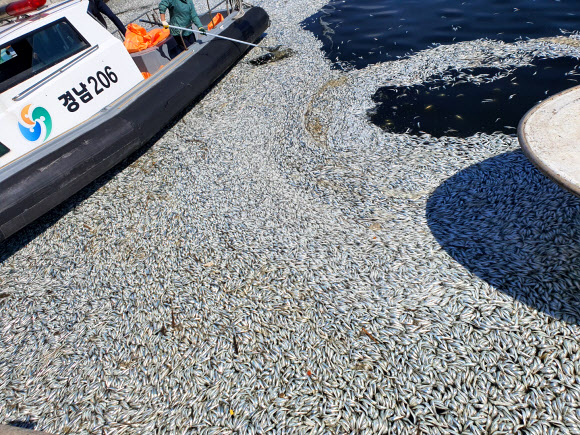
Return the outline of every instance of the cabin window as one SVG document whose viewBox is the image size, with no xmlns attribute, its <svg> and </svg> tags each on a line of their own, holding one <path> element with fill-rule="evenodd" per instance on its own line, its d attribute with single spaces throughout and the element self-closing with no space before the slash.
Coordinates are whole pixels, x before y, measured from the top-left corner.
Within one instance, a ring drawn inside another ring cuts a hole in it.
<svg viewBox="0 0 580 435">
<path fill-rule="evenodd" d="M 90 46 L 77 30 L 64 18 L 47 25 L 28 34 L 0 46 L 0 92 L 7 90 L 70 57 Z"/>
<path fill-rule="evenodd" d="M 1 157 L 9 152 L 10 150 L 5 146 L 1 143 L 0 144 L 0 157 Z"/>
</svg>

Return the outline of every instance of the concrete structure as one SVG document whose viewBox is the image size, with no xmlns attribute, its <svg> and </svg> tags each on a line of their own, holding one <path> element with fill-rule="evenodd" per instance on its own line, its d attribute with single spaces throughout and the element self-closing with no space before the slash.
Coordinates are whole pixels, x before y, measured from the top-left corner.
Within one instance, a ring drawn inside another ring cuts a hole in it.
<svg viewBox="0 0 580 435">
<path fill-rule="evenodd" d="M 563 187 L 580 196 L 580 122 L 580 85 L 557 94 L 542 102 L 533 108 L 522 118 L 518 130 L 518 135 L 521 147 L 528 158 L 547 176 Z"/>
</svg>

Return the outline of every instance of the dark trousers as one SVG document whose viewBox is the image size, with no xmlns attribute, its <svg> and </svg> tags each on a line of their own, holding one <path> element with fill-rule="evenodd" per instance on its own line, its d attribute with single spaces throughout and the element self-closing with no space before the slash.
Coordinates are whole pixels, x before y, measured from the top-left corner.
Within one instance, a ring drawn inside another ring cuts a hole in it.
<svg viewBox="0 0 580 435">
<path fill-rule="evenodd" d="M 192 33 L 188 36 L 181 36 L 173 37 L 178 41 L 179 45 L 183 45 L 184 41 L 185 43 L 185 47 L 188 47 L 193 44 L 196 40 L 195 34 L 193 33 Z M 183 37 L 183 43 L 182 40 L 181 40 Z"/>
<path fill-rule="evenodd" d="M 89 11 L 106 29 L 107 25 L 103 16 L 101 15 L 103 14 L 109 18 L 113 22 L 117 28 L 122 34 L 124 36 L 126 33 L 126 28 L 120 20 L 105 3 L 103 0 L 89 0 Z"/>
<path fill-rule="evenodd" d="M 174 35 L 173 37 L 177 44 L 173 49 L 171 49 L 169 53 L 171 58 L 173 58 L 185 50 L 196 41 L 196 38 L 194 32 L 188 36 Z M 184 45 L 185 42 L 185 47 Z"/>
</svg>

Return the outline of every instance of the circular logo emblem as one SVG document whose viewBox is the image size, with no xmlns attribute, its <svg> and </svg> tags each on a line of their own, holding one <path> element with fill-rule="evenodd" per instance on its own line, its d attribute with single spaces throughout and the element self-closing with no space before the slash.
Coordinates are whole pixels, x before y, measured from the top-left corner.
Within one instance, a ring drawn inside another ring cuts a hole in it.
<svg viewBox="0 0 580 435">
<path fill-rule="evenodd" d="M 21 119 L 19 122 L 19 128 L 24 138 L 31 142 L 37 142 L 35 141 L 43 142 L 47 140 L 50 135 L 52 128 L 52 122 L 51 117 L 47 110 L 42 107 L 38 106 L 31 109 L 32 105 L 29 104 L 22 109 L 21 114 Z"/>
</svg>

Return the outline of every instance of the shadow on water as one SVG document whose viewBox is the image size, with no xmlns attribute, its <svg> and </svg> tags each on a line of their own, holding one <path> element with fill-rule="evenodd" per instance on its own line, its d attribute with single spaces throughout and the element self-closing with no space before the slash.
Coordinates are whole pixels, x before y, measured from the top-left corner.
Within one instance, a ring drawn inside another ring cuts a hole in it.
<svg viewBox="0 0 580 435">
<path fill-rule="evenodd" d="M 378 105 L 367 113 L 372 123 L 387 131 L 398 133 L 419 134 L 428 133 L 436 137 L 446 136 L 467 137 L 479 132 L 487 133 L 500 132 L 515 135 L 519 121 L 531 107 L 552 95 L 579 84 L 578 58 L 562 57 L 553 59 L 537 59 L 530 65 L 506 71 L 495 68 L 479 68 L 447 72 L 441 77 L 423 84 L 407 87 L 386 86 L 378 89 L 372 98 Z"/>
<path fill-rule="evenodd" d="M 50 211 L 0 243 L 0 265 L 14 254 L 52 226 L 61 218 L 74 209 L 117 175 L 140 158 L 144 154 L 148 151 L 169 127 L 127 158 L 56 207 Z M 172 125 L 180 121 L 176 120 Z"/>
<path fill-rule="evenodd" d="M 7 426 L 15 427 L 25 429 L 34 430 L 37 424 L 31 421 L 23 420 L 13 420 L 6 423 Z"/>
<path fill-rule="evenodd" d="M 428 200 L 426 214 L 430 230 L 441 246 L 457 261 L 471 272 L 508 295 L 555 318 L 573 323 L 580 324 L 580 199 L 560 188 L 540 173 L 519 150 L 497 156 L 463 170 L 441 184 Z"/>
</svg>

